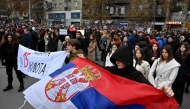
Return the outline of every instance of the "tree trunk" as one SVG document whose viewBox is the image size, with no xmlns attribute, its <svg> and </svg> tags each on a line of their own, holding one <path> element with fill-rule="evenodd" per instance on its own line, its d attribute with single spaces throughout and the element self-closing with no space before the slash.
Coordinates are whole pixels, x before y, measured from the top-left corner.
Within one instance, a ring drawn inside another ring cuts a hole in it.
<svg viewBox="0 0 190 109">
<path fill-rule="evenodd" d="M 170 3 L 166 10 L 166 17 L 165 22 L 170 20 Z M 167 32 L 168 26 L 169 25 L 164 24 L 163 29 L 161 30 L 166 30 Z M 167 3 L 171 0 L 166 0 L 166 4 Z"/>
<path fill-rule="evenodd" d="M 186 21 L 187 17 L 188 9 L 189 0 L 182 0 L 182 6 L 181 4 L 182 12 L 182 26 L 181 30 L 183 33 L 186 29 Z"/>
</svg>

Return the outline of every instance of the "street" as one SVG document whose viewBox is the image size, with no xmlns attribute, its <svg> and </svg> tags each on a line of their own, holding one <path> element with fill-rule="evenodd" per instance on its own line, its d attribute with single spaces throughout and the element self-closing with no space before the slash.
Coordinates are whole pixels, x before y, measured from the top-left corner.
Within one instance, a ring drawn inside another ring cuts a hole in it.
<svg viewBox="0 0 190 109">
<path fill-rule="evenodd" d="M 15 71 L 13 74 L 14 76 L 13 79 L 14 77 L 13 84 L 13 89 L 10 90 L 6 92 L 3 92 L 3 90 L 7 85 L 7 78 L 6 71 L 4 66 L 0 65 L 0 109 L 17 109 L 21 106 L 23 105 L 25 99 L 24 98 L 24 94 L 21 92 L 17 92 L 17 91 L 19 87 L 19 83 L 17 78 L 16 77 Z M 190 109 L 190 93 L 186 94 L 185 92 L 182 106 L 181 106 L 177 109 Z M 25 85 L 25 89 L 29 87 L 36 82 L 39 81 L 39 80 L 32 77 L 26 77 L 28 78 L 24 78 Z M 35 109 L 27 102 L 23 108 L 21 109 Z M 101 65 L 103 63 L 100 61 L 96 62 Z M 59 44 L 59 49 L 61 48 L 61 44 Z M 99 54 L 99 58 L 100 60 L 100 56 Z"/>
</svg>

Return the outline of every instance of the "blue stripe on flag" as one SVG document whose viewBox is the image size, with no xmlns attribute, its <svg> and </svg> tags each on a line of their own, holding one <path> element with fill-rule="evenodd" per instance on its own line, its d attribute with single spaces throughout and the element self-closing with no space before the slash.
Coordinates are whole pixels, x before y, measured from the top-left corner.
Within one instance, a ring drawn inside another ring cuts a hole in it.
<svg viewBox="0 0 190 109">
<path fill-rule="evenodd" d="M 146 109 L 146 107 L 142 105 L 138 104 L 125 105 L 119 106 L 115 104 L 109 100 L 104 96 L 97 91 L 92 87 L 90 88 L 89 88 L 82 92 L 77 93 L 74 97 L 71 98 L 71 101 L 77 108 L 82 109 Z"/>
<path fill-rule="evenodd" d="M 52 78 L 62 73 L 64 73 L 62 72 L 75 66 L 76 66 L 76 65 L 70 62 L 71 63 L 69 63 L 61 68 L 50 74 L 49 76 Z"/>
</svg>

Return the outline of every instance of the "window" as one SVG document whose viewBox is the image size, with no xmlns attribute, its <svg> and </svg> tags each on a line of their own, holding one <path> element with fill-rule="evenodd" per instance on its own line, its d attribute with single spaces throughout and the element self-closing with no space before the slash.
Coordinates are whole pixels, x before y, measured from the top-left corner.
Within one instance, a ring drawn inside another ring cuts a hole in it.
<svg viewBox="0 0 190 109">
<path fill-rule="evenodd" d="M 119 7 L 117 5 L 115 13 L 117 16 L 119 13 Z"/>
<path fill-rule="evenodd" d="M 162 15 L 162 7 L 163 6 L 159 5 L 157 10 L 157 14 L 160 15 Z"/>
<path fill-rule="evenodd" d="M 114 7 L 110 7 L 110 14 L 114 14 Z"/>
<path fill-rule="evenodd" d="M 56 4 L 54 4 L 54 8 L 56 8 Z"/>
<path fill-rule="evenodd" d="M 61 3 L 59 4 L 60 8 L 63 8 L 63 4 Z"/>
<path fill-rule="evenodd" d="M 78 6 L 78 2 L 74 2 L 74 6 L 77 7 Z"/>
<path fill-rule="evenodd" d="M 120 14 L 125 14 L 125 6 L 121 6 L 120 9 Z"/>
</svg>

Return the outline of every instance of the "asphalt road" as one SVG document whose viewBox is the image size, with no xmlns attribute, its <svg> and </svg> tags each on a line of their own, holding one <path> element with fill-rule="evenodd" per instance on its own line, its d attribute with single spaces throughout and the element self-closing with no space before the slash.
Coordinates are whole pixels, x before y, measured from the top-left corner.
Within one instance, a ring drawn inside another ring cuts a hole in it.
<svg viewBox="0 0 190 109">
<path fill-rule="evenodd" d="M 13 83 L 13 89 L 6 92 L 3 92 L 3 90 L 7 85 L 7 77 L 5 67 L 0 65 L 0 109 L 18 109 L 23 104 L 25 99 L 24 98 L 24 94 L 21 92 L 17 92 L 18 89 L 20 84 L 19 83 L 15 73 L 13 73 L 14 77 L 12 78 L 14 78 Z M 177 109 L 190 109 L 190 93 L 188 94 L 185 93 L 184 96 L 183 104 Z M 24 78 L 25 84 L 25 88 L 28 88 L 29 87 L 36 82 L 40 80 L 30 77 L 26 77 L 28 78 Z M 35 109 L 27 102 L 23 108 L 21 109 Z M 102 64 L 102 62 L 100 61 L 96 62 L 99 63 L 101 66 Z M 61 47 L 61 45 L 59 45 L 59 50 Z M 190 88 L 189 89 L 190 91 Z"/>
</svg>

